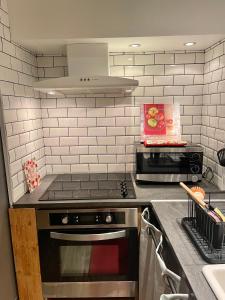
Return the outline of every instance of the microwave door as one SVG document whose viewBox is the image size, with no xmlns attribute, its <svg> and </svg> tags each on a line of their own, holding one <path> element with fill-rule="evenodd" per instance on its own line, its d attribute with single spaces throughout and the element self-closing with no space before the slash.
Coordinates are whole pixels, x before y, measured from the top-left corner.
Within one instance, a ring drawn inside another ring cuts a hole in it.
<svg viewBox="0 0 225 300">
<path fill-rule="evenodd" d="M 186 174 L 187 172 L 188 162 L 188 158 L 185 154 L 181 153 L 175 153 L 165 152 L 161 153 L 157 152 L 158 153 L 147 153 L 139 154 L 138 163 L 138 168 L 139 173 L 146 174 Z"/>
</svg>

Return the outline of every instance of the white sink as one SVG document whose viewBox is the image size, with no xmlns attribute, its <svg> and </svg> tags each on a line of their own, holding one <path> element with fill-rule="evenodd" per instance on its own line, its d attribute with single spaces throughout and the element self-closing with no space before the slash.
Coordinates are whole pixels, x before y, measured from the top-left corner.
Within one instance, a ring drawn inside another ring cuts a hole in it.
<svg viewBox="0 0 225 300">
<path fill-rule="evenodd" d="M 225 300 L 225 264 L 217 264 L 213 265 L 207 265 L 203 267 L 202 271 L 208 282 L 213 291 L 218 299 L 219 300 Z"/>
</svg>

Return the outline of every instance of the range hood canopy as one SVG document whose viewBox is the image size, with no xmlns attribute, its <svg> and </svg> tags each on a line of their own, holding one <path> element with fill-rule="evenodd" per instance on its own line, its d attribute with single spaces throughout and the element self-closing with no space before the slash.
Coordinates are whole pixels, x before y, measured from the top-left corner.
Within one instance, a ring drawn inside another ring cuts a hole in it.
<svg viewBox="0 0 225 300">
<path fill-rule="evenodd" d="M 136 80 L 126 78 L 109 76 L 108 73 L 108 45 L 104 43 L 105 44 L 75 44 L 67 45 L 67 52 L 68 72 L 69 76 L 65 77 L 55 78 L 38 81 L 34 82 L 33 86 L 35 90 L 53 95 L 65 95 L 88 94 L 102 94 L 125 93 L 131 93 L 138 85 L 138 81 Z"/>
</svg>

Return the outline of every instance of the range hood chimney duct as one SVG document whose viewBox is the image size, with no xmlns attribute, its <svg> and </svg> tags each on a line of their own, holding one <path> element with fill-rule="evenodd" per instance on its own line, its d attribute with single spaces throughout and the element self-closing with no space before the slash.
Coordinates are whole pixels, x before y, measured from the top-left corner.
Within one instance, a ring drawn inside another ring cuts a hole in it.
<svg viewBox="0 0 225 300">
<path fill-rule="evenodd" d="M 67 54 L 68 70 L 69 76 L 90 76 L 91 74 L 97 76 L 108 76 L 109 74 L 108 69 L 109 71 L 108 64 L 108 44 L 73 44 L 67 45 Z"/>
</svg>

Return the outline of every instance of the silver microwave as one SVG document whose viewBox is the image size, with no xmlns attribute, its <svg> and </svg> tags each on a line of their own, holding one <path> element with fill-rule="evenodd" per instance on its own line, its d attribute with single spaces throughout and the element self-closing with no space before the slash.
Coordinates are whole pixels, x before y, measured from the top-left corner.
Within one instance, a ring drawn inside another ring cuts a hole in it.
<svg viewBox="0 0 225 300">
<path fill-rule="evenodd" d="M 203 148 L 198 145 L 190 145 L 179 147 L 146 147 L 142 144 L 136 144 L 136 181 L 164 182 L 178 182 L 182 181 L 187 182 L 194 182 L 201 181 L 202 177 L 203 157 Z"/>
</svg>

